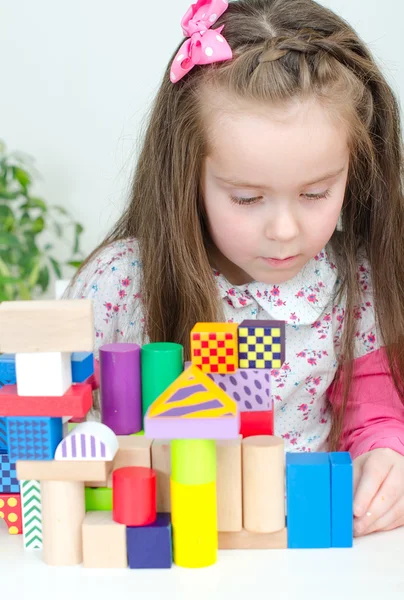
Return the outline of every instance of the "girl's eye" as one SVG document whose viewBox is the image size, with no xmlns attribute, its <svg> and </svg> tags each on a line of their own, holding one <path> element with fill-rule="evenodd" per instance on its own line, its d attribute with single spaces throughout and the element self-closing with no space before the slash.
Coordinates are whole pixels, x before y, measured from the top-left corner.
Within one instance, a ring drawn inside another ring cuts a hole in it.
<svg viewBox="0 0 404 600">
<path fill-rule="evenodd" d="M 262 198 L 260 197 L 256 197 L 248 198 L 240 197 L 230 196 L 231 201 L 236 204 L 243 205 L 248 205 L 253 204 L 260 200 Z"/>
<path fill-rule="evenodd" d="M 330 196 L 330 189 L 327 189 L 325 192 L 317 194 L 309 194 L 311 193 L 303 194 L 305 197 L 305 198 L 309 200 L 318 200 L 326 198 Z"/>
</svg>

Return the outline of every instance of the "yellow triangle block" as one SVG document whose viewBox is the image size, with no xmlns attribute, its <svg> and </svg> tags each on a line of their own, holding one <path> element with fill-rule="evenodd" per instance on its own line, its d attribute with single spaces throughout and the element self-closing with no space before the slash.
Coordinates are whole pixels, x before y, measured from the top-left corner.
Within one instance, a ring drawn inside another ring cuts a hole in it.
<svg viewBox="0 0 404 600">
<path fill-rule="evenodd" d="M 209 377 L 194 365 L 191 365 L 156 399 L 147 412 L 145 419 L 146 436 L 160 438 L 165 436 L 169 438 L 223 438 L 236 437 L 239 432 L 239 417 L 237 403 L 231 398 Z"/>
</svg>

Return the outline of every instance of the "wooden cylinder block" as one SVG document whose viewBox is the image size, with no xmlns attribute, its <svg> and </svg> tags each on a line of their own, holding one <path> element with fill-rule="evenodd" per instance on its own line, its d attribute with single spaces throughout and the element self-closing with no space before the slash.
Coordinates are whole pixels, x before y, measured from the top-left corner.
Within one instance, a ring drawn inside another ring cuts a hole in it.
<svg viewBox="0 0 404 600">
<path fill-rule="evenodd" d="M 243 511 L 244 527 L 247 531 L 266 533 L 278 531 L 285 527 L 285 485 L 284 480 L 285 474 L 284 443 L 281 438 L 274 436 L 254 436 L 243 439 L 242 447 L 243 473 Z"/>
<path fill-rule="evenodd" d="M 234 532 L 241 531 L 242 527 L 242 478 L 241 455 L 241 435 L 238 439 L 217 441 L 217 509 L 218 531 L 229 532 Z"/>
<path fill-rule="evenodd" d="M 82 524 L 85 514 L 84 482 L 67 481 L 41 481 L 42 522 L 43 546 L 43 560 L 49 565 L 60 566 L 76 565 L 82 563 Z"/>
</svg>

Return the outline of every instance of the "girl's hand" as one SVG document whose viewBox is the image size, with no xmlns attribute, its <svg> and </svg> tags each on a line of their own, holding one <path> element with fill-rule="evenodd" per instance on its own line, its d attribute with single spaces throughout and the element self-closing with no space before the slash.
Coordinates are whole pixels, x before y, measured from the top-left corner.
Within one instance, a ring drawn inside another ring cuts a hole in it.
<svg viewBox="0 0 404 600">
<path fill-rule="evenodd" d="M 359 536 L 368 534 L 375 531 L 388 530 L 404 525 L 404 457 L 393 450 L 386 448 L 382 449 L 376 449 L 358 457 L 354 461 L 354 535 Z"/>
</svg>

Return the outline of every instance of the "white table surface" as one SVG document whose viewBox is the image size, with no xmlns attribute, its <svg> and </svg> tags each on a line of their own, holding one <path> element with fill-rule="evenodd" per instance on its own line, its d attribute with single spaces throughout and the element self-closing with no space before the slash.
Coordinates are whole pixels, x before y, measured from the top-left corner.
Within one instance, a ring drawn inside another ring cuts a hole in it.
<svg viewBox="0 0 404 600">
<path fill-rule="evenodd" d="M 218 563 L 210 568 L 196 570 L 184 569 L 174 566 L 169 570 L 113 570 L 85 569 L 81 566 L 67 567 L 49 567 L 42 562 L 41 551 L 24 552 L 21 536 L 9 536 L 4 523 L 0 524 L 0 595 L 6 600 L 43 600 L 48 598 L 54 600 L 113 600 L 158 598 L 162 600 L 209 600 L 213 599 L 252 600 L 259 598 L 282 600 L 286 599 L 305 600 L 321 598 L 325 600 L 377 600 L 404 600 L 404 528 L 375 534 L 354 540 L 354 547 L 349 549 L 305 550 L 235 550 L 219 551 Z"/>
</svg>

